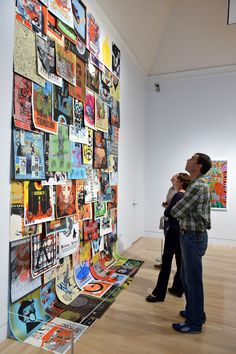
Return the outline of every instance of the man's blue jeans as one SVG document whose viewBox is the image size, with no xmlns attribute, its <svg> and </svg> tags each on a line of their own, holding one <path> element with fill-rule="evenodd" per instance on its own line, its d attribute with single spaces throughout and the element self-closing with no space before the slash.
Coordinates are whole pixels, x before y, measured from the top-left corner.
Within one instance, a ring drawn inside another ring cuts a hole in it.
<svg viewBox="0 0 236 354">
<path fill-rule="evenodd" d="M 181 273 L 181 277 L 185 294 L 186 300 L 186 324 L 192 328 L 196 330 L 201 330 L 203 324 L 205 320 L 204 305 L 204 297 L 202 275 L 202 256 L 204 255 L 207 248 L 208 238 L 207 232 L 198 232 L 186 231 L 180 235 L 180 243 L 182 254 Z"/>
</svg>

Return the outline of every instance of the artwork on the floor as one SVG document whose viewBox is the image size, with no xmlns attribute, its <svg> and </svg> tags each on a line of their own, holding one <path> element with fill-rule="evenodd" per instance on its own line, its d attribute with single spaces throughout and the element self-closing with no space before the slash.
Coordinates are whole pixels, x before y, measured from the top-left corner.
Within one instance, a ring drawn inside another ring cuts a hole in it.
<svg viewBox="0 0 236 354">
<path fill-rule="evenodd" d="M 204 176 L 207 180 L 209 187 L 211 195 L 211 207 L 215 209 L 226 209 L 227 207 L 227 160 L 216 160 L 212 161 L 212 167 L 209 172 Z"/>
</svg>

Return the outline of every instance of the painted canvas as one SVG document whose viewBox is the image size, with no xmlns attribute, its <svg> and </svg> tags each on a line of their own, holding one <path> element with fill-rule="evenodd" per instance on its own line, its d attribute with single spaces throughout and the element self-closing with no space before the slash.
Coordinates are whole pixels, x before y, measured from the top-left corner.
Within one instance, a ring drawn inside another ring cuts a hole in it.
<svg viewBox="0 0 236 354">
<path fill-rule="evenodd" d="M 227 207 L 227 161 L 225 160 L 214 160 L 216 161 L 212 161 L 212 167 L 209 172 L 204 176 L 207 180 L 209 187 L 211 195 L 211 206 L 212 208 L 221 209 L 226 209 Z"/>
</svg>

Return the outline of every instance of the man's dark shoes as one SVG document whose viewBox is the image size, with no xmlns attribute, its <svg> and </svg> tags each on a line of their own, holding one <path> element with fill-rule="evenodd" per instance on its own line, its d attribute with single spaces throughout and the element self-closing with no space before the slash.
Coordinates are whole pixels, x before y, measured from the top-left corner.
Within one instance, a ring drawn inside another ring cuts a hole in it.
<svg viewBox="0 0 236 354">
<path fill-rule="evenodd" d="M 152 303 L 157 302 L 164 302 L 164 299 L 159 297 L 152 294 L 151 294 L 147 296 L 146 299 L 147 302 L 154 302 Z"/>
<path fill-rule="evenodd" d="M 179 313 L 181 317 L 186 318 L 187 318 L 186 311 L 185 310 L 181 310 Z M 206 316 L 204 311 L 204 314 L 203 325 L 206 321 Z"/>
<path fill-rule="evenodd" d="M 199 329 L 197 330 L 191 327 L 187 324 L 184 322 L 182 323 L 173 323 L 172 326 L 173 329 L 181 333 L 192 334 L 197 334 L 201 333 L 201 329 Z"/>
<path fill-rule="evenodd" d="M 173 295 L 177 297 L 182 297 L 183 294 L 182 293 L 177 291 L 172 288 L 168 288 L 168 292 Z"/>
</svg>

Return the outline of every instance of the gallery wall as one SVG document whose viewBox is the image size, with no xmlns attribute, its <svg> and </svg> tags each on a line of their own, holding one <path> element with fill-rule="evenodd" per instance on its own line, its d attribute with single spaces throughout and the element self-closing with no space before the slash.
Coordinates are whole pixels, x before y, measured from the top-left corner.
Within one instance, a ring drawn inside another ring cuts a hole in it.
<svg viewBox="0 0 236 354">
<path fill-rule="evenodd" d="M 127 46 L 121 39 L 112 25 L 99 8 L 96 1 L 84 1 L 88 8 L 91 6 L 96 12 L 96 16 L 99 21 L 103 21 L 104 25 L 118 45 L 122 53 L 121 62 L 121 113 L 122 119 L 120 134 L 119 171 L 119 205 L 120 211 L 118 217 L 118 222 L 120 241 L 119 247 L 121 251 L 129 246 L 132 242 L 143 234 L 144 177 L 145 115 L 145 107 L 146 101 L 145 92 L 146 86 L 145 75 Z M 1 103 L 1 111 L 2 115 L 0 132 L 1 156 L 1 221 L 0 225 L 1 245 L 0 252 L 1 266 L 0 279 L 1 285 L 0 304 L 0 341 L 6 337 L 7 327 L 8 281 L 9 251 L 8 253 L 9 241 L 9 223 L 10 169 L 11 122 L 12 108 L 12 66 L 13 44 L 14 22 L 14 1 L 8 2 L 1 2 L 0 9 L 4 15 L 0 25 L 3 34 L 5 33 L 2 43 L 2 49 L 5 55 L 1 57 L 0 73 L 4 87 L 1 91 L 2 98 Z M 140 158 L 137 165 L 137 153 Z"/>
<path fill-rule="evenodd" d="M 209 233 L 209 242 L 225 245 L 236 245 L 236 239 L 235 229 L 236 225 L 236 196 L 236 157 L 235 152 L 236 110 L 235 106 L 236 88 L 236 66 L 228 66 L 214 69 L 198 70 L 176 74 L 162 75 L 150 78 L 148 82 L 148 105 L 146 127 L 146 158 L 145 221 L 144 232 L 146 236 L 153 236 L 162 237 L 162 232 L 158 229 L 160 216 L 164 213 L 161 204 L 165 199 L 167 191 L 170 186 L 170 178 L 178 172 L 184 171 L 186 160 L 197 152 L 203 152 L 210 155 L 213 160 L 228 160 L 228 190 L 227 211 L 217 210 L 212 210 L 212 228 Z M 161 92 L 156 92 L 154 83 L 159 83 Z"/>
</svg>

